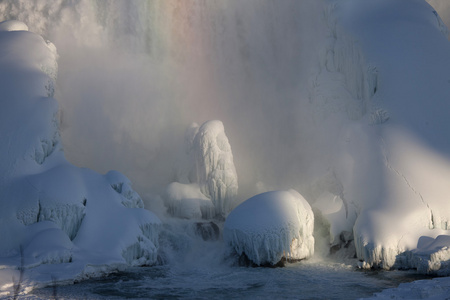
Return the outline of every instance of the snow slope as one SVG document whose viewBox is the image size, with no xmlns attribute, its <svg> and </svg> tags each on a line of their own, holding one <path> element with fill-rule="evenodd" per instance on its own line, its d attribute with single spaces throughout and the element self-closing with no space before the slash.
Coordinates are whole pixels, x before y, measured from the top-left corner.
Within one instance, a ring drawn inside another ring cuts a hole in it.
<svg viewBox="0 0 450 300">
<path fill-rule="evenodd" d="M 450 45 L 447 39 L 447 29 L 435 11 L 424 1 L 379 0 L 369 1 L 346 0 L 342 1 L 329 1 L 329 9 L 325 16 L 329 31 L 327 46 L 322 56 L 321 69 L 313 81 L 311 99 L 317 119 L 328 119 L 337 135 L 330 158 L 330 168 L 341 188 L 330 194 L 341 197 L 348 209 L 347 218 L 357 215 L 353 230 L 357 254 L 365 267 L 416 267 L 406 257 L 406 253 L 417 248 L 420 237 L 435 238 L 439 235 L 449 235 L 450 205 L 450 136 L 448 132 L 450 105 L 448 98 L 450 91 Z M 330 192 L 330 188 L 325 185 L 322 192 Z M 342 231 L 348 227 L 344 221 Z"/>
<path fill-rule="evenodd" d="M 156 216 L 144 209 L 142 200 L 131 188 L 131 182 L 116 170 L 102 175 L 88 169 L 80 169 L 68 163 L 64 156 L 59 133 L 58 104 L 53 97 L 57 68 L 57 55 L 55 46 L 38 35 L 27 31 L 27 26 L 19 21 L 0 22 L 0 99 L 1 103 L 0 120 L 0 231 L 0 291 L 4 296 L 19 281 L 18 266 L 24 267 L 22 288 L 51 280 L 51 275 L 57 280 L 72 280 L 77 277 L 89 276 L 111 271 L 121 266 L 132 265 L 154 264 L 156 260 L 160 222 Z M 50 264 L 60 264 L 58 268 L 52 268 Z"/>
<path fill-rule="evenodd" d="M 248 259 L 257 265 L 275 265 L 283 258 L 297 260 L 311 257 L 314 253 L 314 239 L 313 235 L 314 223 L 314 215 L 307 201 L 295 190 L 275 191 L 259 194 L 245 201 L 235 208 L 228 216 L 224 225 L 224 241 L 232 247 L 238 255 L 246 255 Z"/>
</svg>

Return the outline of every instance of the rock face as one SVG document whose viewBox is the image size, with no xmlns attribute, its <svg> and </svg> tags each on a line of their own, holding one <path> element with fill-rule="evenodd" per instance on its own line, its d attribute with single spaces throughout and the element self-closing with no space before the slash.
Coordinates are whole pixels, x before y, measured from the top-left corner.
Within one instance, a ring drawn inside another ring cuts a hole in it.
<svg viewBox="0 0 450 300">
<path fill-rule="evenodd" d="M 213 222 L 198 222 L 196 223 L 195 224 L 195 233 L 200 236 L 201 236 L 203 240 L 208 241 L 214 241 L 219 239 L 220 235 L 220 229 L 218 225 Z"/>
<path fill-rule="evenodd" d="M 152 213 L 144 209 L 142 199 L 132 190 L 130 181 L 123 175 L 114 171 L 102 175 L 90 170 L 73 166 L 65 158 L 59 134 L 58 107 L 56 100 L 52 98 L 57 69 L 57 55 L 55 46 L 35 34 L 27 31 L 25 24 L 16 21 L 0 23 L 0 92 L 1 96 L 0 125 L 0 231 L 0 264 L 4 266 L 0 272 L 9 272 L 17 267 L 11 262 L 19 261 L 22 254 L 25 268 L 38 267 L 44 264 L 67 263 L 65 272 L 74 276 L 95 273 L 97 265 L 105 271 L 127 265 L 155 264 L 157 255 L 160 220 Z"/>
<path fill-rule="evenodd" d="M 235 251 L 240 256 L 245 255 L 250 261 L 259 266 L 264 265 L 275 265 L 283 259 L 290 260 L 298 260 L 310 257 L 314 254 L 314 239 L 313 235 L 314 217 L 312 210 L 307 201 L 295 190 L 275 191 L 259 194 L 247 200 L 235 208 L 227 218 L 224 227 L 224 239 Z"/>
<path fill-rule="evenodd" d="M 204 122 L 200 127 L 194 123 L 187 130 L 185 139 L 186 151 L 186 160 L 189 162 L 182 164 L 188 166 L 181 173 L 185 174 L 183 179 L 189 183 L 181 183 L 175 182 L 168 185 L 164 198 L 170 213 L 175 216 L 183 218 L 200 218 L 209 219 L 213 217 L 225 218 L 231 209 L 238 190 L 238 183 L 236 170 L 234 165 L 232 151 L 222 122 L 217 120 Z M 213 210 L 211 213 L 211 206 Z"/>
</svg>

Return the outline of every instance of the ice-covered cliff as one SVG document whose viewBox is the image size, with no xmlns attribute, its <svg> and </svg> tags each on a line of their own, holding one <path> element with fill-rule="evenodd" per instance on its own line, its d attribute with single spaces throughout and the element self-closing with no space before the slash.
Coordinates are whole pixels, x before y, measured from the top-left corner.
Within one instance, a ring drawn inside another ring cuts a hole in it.
<svg viewBox="0 0 450 300">
<path fill-rule="evenodd" d="M 11 288 L 22 276 L 22 288 L 36 281 L 45 281 L 69 279 L 107 272 L 122 266 L 152 264 L 156 263 L 160 222 L 155 215 L 144 209 L 142 199 L 132 190 L 130 181 L 119 172 L 114 171 L 101 175 L 93 171 L 76 167 L 66 161 L 59 136 L 58 104 L 53 97 L 57 68 L 57 54 L 55 46 L 38 35 L 27 31 L 27 26 L 19 21 L 0 22 L 0 154 L 0 290 Z M 59 269 L 50 266 L 59 263 Z M 19 266 L 23 271 L 19 277 Z"/>
<path fill-rule="evenodd" d="M 365 267 L 416 267 L 407 257 L 408 251 L 417 249 L 420 237 L 435 238 L 439 235 L 449 235 L 450 205 L 450 141 L 448 133 L 450 105 L 448 98 L 449 91 L 450 45 L 446 37 L 447 29 L 435 11 L 424 1 L 378 0 L 368 1 L 329 1 L 330 6 L 325 18 L 329 27 L 328 45 L 322 56 L 321 70 L 313 81 L 311 98 L 316 120 L 326 120 L 332 123 L 336 137 L 330 159 L 330 167 L 333 180 L 325 180 L 319 185 L 322 189 L 316 192 L 316 198 L 319 203 L 321 193 L 331 194 L 329 202 L 337 198 L 345 204 L 347 212 L 345 218 L 355 218 L 353 230 L 357 256 L 362 260 Z M 342 230 L 348 230 L 347 222 L 342 222 Z M 332 225 L 337 223 L 333 220 L 329 220 Z"/>
</svg>

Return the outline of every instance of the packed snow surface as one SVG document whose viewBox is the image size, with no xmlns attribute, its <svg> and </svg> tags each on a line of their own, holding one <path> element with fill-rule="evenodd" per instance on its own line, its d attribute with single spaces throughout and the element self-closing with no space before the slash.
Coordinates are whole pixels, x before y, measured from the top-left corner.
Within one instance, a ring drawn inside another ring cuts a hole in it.
<svg viewBox="0 0 450 300">
<path fill-rule="evenodd" d="M 23 23 L 16 21 L 0 23 L 0 91 L 2 108 L 0 112 L 0 241 L 0 287 L 3 295 L 22 277 L 22 288 L 27 288 L 37 282 L 51 282 L 51 276 L 58 280 L 70 280 L 101 274 L 128 265 L 150 265 L 156 263 L 160 221 L 155 215 L 144 209 L 142 199 L 132 190 L 130 181 L 119 172 L 114 171 L 101 175 L 88 169 L 77 168 L 66 161 L 60 140 L 58 106 L 53 96 L 57 67 L 57 55 L 55 46 L 38 35 L 27 31 Z M 60 264 L 59 268 L 53 268 L 51 264 Z M 18 267 L 25 270 L 19 275 Z"/>
<path fill-rule="evenodd" d="M 245 254 L 249 260 L 258 265 L 275 265 L 283 258 L 297 260 L 311 257 L 314 253 L 314 239 L 313 235 L 314 223 L 314 216 L 311 208 L 306 200 L 295 190 L 287 191 L 273 191 L 260 194 L 249 199 L 237 206 L 228 216 L 224 225 L 224 240 L 240 255 Z"/>
</svg>

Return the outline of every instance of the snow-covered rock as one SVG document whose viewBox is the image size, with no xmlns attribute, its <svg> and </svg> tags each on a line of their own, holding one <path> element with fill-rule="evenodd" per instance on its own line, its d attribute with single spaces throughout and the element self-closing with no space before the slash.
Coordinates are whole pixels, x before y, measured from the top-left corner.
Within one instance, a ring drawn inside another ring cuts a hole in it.
<svg viewBox="0 0 450 300">
<path fill-rule="evenodd" d="M 314 239 L 313 235 L 314 215 L 308 202 L 295 190 L 275 191 L 259 194 L 245 201 L 235 208 L 227 217 L 224 227 L 224 240 L 235 250 L 238 255 L 246 255 L 248 259 L 257 265 L 275 265 L 283 258 L 296 260 L 308 258 L 314 254 Z"/>
<path fill-rule="evenodd" d="M 67 162 L 64 156 L 59 133 L 58 106 L 51 90 L 56 76 L 57 56 L 54 45 L 45 41 L 39 36 L 25 30 L 25 26 L 16 22 L 5 22 L 0 24 L 0 78 L 1 107 L 0 114 L 0 241 L 1 279 L 8 278 L 5 274 L 12 272 L 22 263 L 26 270 L 33 268 L 32 272 L 25 272 L 24 282 L 40 281 L 40 269 L 45 270 L 49 264 L 65 263 L 65 278 L 69 280 L 79 276 L 95 275 L 97 268 L 110 271 L 121 266 L 151 264 L 156 263 L 160 220 L 152 213 L 143 209 L 142 199 L 131 189 L 129 179 L 115 171 L 102 175 L 90 170 L 76 167 Z M 0 282 L 0 288 L 10 286 L 10 283 Z"/>
</svg>

